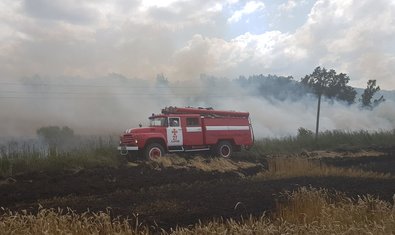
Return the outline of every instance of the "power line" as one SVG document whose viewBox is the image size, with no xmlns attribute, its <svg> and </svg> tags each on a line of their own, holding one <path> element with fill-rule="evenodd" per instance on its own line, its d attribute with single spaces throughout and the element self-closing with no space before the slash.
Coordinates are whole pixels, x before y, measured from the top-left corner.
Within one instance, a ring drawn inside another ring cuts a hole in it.
<svg viewBox="0 0 395 235">
<path fill-rule="evenodd" d="M 0 98 L 5 98 L 24 97 L 28 98 L 33 97 L 43 97 L 45 98 L 60 97 L 56 95 L 60 95 L 63 97 L 90 97 L 90 95 L 96 97 L 116 97 L 125 96 L 132 97 L 147 96 L 151 97 L 162 96 L 173 96 L 177 97 L 181 96 L 194 97 L 198 97 L 205 96 L 203 97 L 212 96 L 226 97 L 231 96 L 259 96 L 252 94 L 234 94 L 234 92 L 224 91 L 225 90 L 206 93 L 202 92 L 198 94 L 194 94 L 187 91 L 180 93 L 180 91 L 176 92 L 157 92 L 150 90 L 149 92 L 145 92 L 141 91 L 137 92 L 111 92 L 111 93 L 96 91 L 84 92 L 62 91 L 0 91 Z M 84 95 L 82 96 L 73 96 L 75 95 Z M 27 95 L 29 96 L 22 96 Z"/>
<path fill-rule="evenodd" d="M 97 99 L 136 98 L 152 99 L 159 98 L 189 98 L 193 99 L 210 98 L 252 97 L 260 95 L 248 94 L 236 94 L 233 92 L 226 91 L 223 86 L 219 87 L 214 84 L 206 86 L 135 86 L 107 84 L 70 84 L 48 83 L 38 83 L 40 84 L 31 83 L 26 84 L 15 82 L 0 82 L 0 84 L 7 85 L 11 88 L 15 86 L 26 88 L 32 87 L 60 89 L 62 90 L 39 90 L 41 89 L 21 91 L 19 90 L 14 90 L 16 87 L 11 90 L 3 90 L 8 87 L 0 86 L 4 89 L 0 91 L 0 101 L 15 99 L 68 99 L 72 100 L 83 99 Z M 90 90 L 85 88 L 116 88 L 120 90 L 104 90 L 96 89 Z M 202 90 L 203 92 L 195 95 L 191 90 L 197 91 Z M 72 88 L 73 90 L 66 90 L 60 88 Z M 83 91 L 73 89 L 75 88 L 83 88 Z M 205 90 L 210 92 L 208 93 L 204 93 Z M 124 89 L 128 89 L 127 93 Z"/>
<path fill-rule="evenodd" d="M 1 82 L 0 80 L 0 85 L 20 86 L 23 87 L 41 87 L 39 86 L 46 87 L 95 87 L 116 88 L 121 88 L 142 89 L 195 89 L 200 88 L 204 89 L 216 87 L 217 88 L 221 88 L 224 86 L 217 86 L 209 84 L 207 84 L 207 87 L 200 86 L 160 86 L 162 85 L 156 86 L 139 86 L 124 84 L 114 85 L 114 83 L 108 84 L 71 84 L 49 83 L 27 83 L 5 82 Z"/>
<path fill-rule="evenodd" d="M 99 91 L 93 92 L 83 92 L 55 91 L 28 91 L 24 92 L 20 91 L 0 91 L 0 93 L 15 94 L 39 94 L 44 95 L 51 94 L 58 94 L 73 95 L 77 94 L 90 95 L 96 95 L 100 93 L 103 94 L 103 92 L 97 92 Z M 190 92 L 186 93 L 159 93 L 150 91 L 150 92 L 137 93 L 135 92 L 126 92 L 128 93 L 122 92 L 118 92 L 106 93 L 109 95 L 157 95 L 155 94 L 164 95 L 191 95 L 191 93 Z M 222 92 L 217 92 L 214 94 L 220 93 L 224 93 Z M 208 93 L 203 93 L 200 95 L 204 95 Z"/>
<path fill-rule="evenodd" d="M 0 99 L 59 99 L 57 98 L 64 99 L 85 99 L 112 98 L 117 98 L 117 96 L 62 96 L 64 97 L 58 96 L 24 96 L 26 97 L 18 96 L 0 96 Z M 211 95 L 191 96 L 186 94 L 184 95 L 170 95 L 172 94 L 164 95 L 153 95 L 147 94 L 149 95 L 144 95 L 128 96 L 131 97 L 154 98 L 159 97 L 163 97 L 184 98 L 197 98 L 218 97 L 226 97 L 230 98 L 239 97 L 257 97 L 260 95 Z M 122 96 L 125 97 L 129 97 L 127 96 Z"/>
</svg>

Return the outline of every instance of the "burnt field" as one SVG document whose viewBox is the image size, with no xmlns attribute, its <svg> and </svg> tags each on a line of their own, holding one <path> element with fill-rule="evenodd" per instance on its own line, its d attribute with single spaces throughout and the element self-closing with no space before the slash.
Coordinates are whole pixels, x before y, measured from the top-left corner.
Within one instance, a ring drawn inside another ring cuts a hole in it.
<svg viewBox="0 0 395 235">
<path fill-rule="evenodd" d="M 93 212 L 106 211 L 113 217 L 138 217 L 140 222 L 146 225 L 153 225 L 166 229 L 180 225 L 187 225 L 216 218 L 240 218 L 240 216 L 270 214 L 284 191 L 294 191 L 303 186 L 309 186 L 343 192 L 352 198 L 369 194 L 391 203 L 395 190 L 395 147 L 377 150 L 346 152 L 317 152 L 299 155 L 281 156 L 267 156 L 266 158 L 240 157 L 231 160 L 196 156 L 184 158 L 177 156 L 167 156 L 158 162 L 140 162 L 128 163 L 119 167 L 100 167 L 85 169 L 78 168 L 56 172 L 45 171 L 20 174 L 10 177 L 5 177 L 0 180 L 0 206 L 15 211 L 25 210 L 34 212 L 41 208 L 70 208 L 79 213 L 89 211 Z"/>
</svg>

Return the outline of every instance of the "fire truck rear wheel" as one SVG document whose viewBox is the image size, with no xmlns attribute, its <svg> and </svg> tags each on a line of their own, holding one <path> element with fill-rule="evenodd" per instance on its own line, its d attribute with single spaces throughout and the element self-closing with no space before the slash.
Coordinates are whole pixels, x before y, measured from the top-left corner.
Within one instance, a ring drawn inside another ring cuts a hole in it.
<svg viewBox="0 0 395 235">
<path fill-rule="evenodd" d="M 225 158 L 229 158 L 232 154 L 232 152 L 233 152 L 231 143 L 228 141 L 222 141 L 218 143 L 217 148 L 217 154 L 221 157 Z"/>
<path fill-rule="evenodd" d="M 155 143 L 150 143 L 145 149 L 145 156 L 147 160 L 155 160 L 163 156 L 164 154 L 164 150 L 161 144 Z"/>
</svg>

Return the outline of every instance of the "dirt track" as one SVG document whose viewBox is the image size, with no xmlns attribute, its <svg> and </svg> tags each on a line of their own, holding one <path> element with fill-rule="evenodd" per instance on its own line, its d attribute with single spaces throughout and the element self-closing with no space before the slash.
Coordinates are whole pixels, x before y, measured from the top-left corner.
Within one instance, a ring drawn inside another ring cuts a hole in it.
<svg viewBox="0 0 395 235">
<path fill-rule="evenodd" d="M 165 162 L 160 165 L 146 164 L 138 164 L 125 166 L 118 169 L 108 168 L 89 169 L 51 173 L 45 172 L 20 175 L 10 179 L 3 179 L 0 183 L 0 206 L 14 210 L 26 209 L 34 212 L 38 208 L 38 204 L 49 208 L 68 207 L 80 212 L 89 211 L 104 211 L 108 210 L 115 216 L 131 216 L 138 213 L 140 221 L 150 224 L 156 223 L 163 228 L 167 228 L 177 225 L 185 225 L 216 217 L 238 217 L 243 214 L 261 215 L 265 211 L 270 211 L 274 206 L 277 195 L 285 190 L 292 190 L 302 186 L 320 187 L 342 191 L 353 197 L 369 193 L 378 196 L 382 199 L 391 201 L 395 190 L 395 179 L 374 179 L 343 177 L 301 177 L 273 180 L 252 180 L 248 177 L 264 170 L 264 164 L 243 162 L 237 163 L 227 162 L 224 170 L 215 169 L 223 163 L 214 159 L 199 160 L 194 167 L 183 161 L 175 168 Z M 325 163 L 343 167 L 359 167 L 364 168 L 372 167 L 375 171 L 394 174 L 395 164 L 393 153 L 382 156 L 359 158 L 324 158 Z"/>
</svg>

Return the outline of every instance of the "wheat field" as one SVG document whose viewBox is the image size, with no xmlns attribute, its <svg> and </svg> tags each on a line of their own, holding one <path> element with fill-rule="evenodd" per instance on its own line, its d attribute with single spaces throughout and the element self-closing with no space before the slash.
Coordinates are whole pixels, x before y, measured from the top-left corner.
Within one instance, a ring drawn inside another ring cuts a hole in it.
<svg viewBox="0 0 395 235">
<path fill-rule="evenodd" d="M 179 227 L 166 231 L 158 227 L 148 227 L 138 222 L 138 215 L 133 215 L 129 218 L 112 218 L 108 212 L 93 213 L 89 212 L 78 214 L 71 210 L 64 211 L 60 209 L 46 209 L 40 208 L 37 214 L 31 214 L 24 211 L 18 213 L 4 210 L 0 218 L 0 230 L 2 234 L 150 234 L 154 231 L 163 234 L 395 234 L 395 210 L 392 204 L 367 195 L 352 199 L 339 192 L 330 192 L 325 189 L 318 189 L 310 187 L 302 187 L 292 192 L 284 192 L 276 206 L 276 210 L 270 215 L 263 214 L 259 217 L 242 218 L 238 220 L 232 219 L 217 219 L 207 223 L 200 223 L 186 227 Z"/>
</svg>

